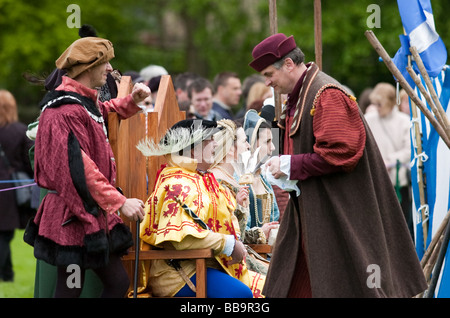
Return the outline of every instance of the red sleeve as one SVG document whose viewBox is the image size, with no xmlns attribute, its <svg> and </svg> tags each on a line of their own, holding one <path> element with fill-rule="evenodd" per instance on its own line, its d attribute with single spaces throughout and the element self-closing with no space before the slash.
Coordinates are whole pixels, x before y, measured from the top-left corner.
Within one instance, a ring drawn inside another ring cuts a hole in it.
<svg viewBox="0 0 450 318">
<path fill-rule="evenodd" d="M 103 108 L 103 114 L 107 114 L 109 112 L 117 112 L 122 119 L 128 118 L 137 113 L 140 109 L 133 100 L 131 94 L 123 98 L 118 98 L 112 99 L 108 101 L 103 102 L 99 102 L 99 106 Z"/>
<path fill-rule="evenodd" d="M 356 102 L 350 98 L 340 90 L 335 88 L 328 88 L 323 91 L 318 100 L 316 105 L 316 109 L 313 120 L 313 129 L 316 142 L 313 148 L 318 155 L 331 165 L 342 167 L 346 171 L 351 171 L 356 166 L 364 151 L 366 138 L 365 128 L 359 113 L 359 108 Z"/>
<path fill-rule="evenodd" d="M 126 197 L 121 194 L 114 186 L 109 183 L 105 176 L 101 173 L 96 165 L 87 155 L 83 150 L 82 155 L 85 172 L 86 181 L 88 189 L 92 197 L 103 210 L 109 213 L 113 213 L 119 210 L 120 207 L 125 203 Z"/>
<path fill-rule="evenodd" d="M 291 163 L 290 180 L 305 180 L 311 177 L 324 175 L 337 172 L 342 171 L 342 168 L 337 166 L 332 165 L 325 161 L 321 156 L 316 153 L 306 153 L 304 154 L 291 155 Z"/>
</svg>

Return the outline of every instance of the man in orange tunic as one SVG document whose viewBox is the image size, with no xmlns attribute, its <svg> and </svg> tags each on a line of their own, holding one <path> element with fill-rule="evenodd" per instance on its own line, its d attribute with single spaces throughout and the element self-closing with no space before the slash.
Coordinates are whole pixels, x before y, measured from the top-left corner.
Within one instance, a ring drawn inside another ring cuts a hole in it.
<svg viewBox="0 0 450 318">
<path fill-rule="evenodd" d="M 151 142 L 139 144 L 138 148 L 145 156 L 164 155 L 168 163 L 158 174 L 154 190 L 147 201 L 145 209 L 146 214 L 140 228 L 141 238 L 145 243 L 167 250 L 185 250 L 206 248 L 214 250 L 215 258 L 207 261 L 207 298 L 240 298 L 261 297 L 261 290 L 264 283 L 264 276 L 248 270 L 245 262 L 246 250 L 239 238 L 239 225 L 234 213 L 237 206 L 235 198 L 230 190 L 217 182 L 213 173 L 208 171 L 212 164 L 216 143 L 210 136 L 219 129 L 215 121 L 186 119 L 176 123 L 166 134 L 158 145 Z M 179 262 L 178 266 L 163 260 L 152 261 L 148 276 L 148 282 L 154 296 L 193 297 L 196 271 L 195 261 L 187 259 Z M 186 211 L 186 207 L 196 215 L 194 216 Z"/>
</svg>

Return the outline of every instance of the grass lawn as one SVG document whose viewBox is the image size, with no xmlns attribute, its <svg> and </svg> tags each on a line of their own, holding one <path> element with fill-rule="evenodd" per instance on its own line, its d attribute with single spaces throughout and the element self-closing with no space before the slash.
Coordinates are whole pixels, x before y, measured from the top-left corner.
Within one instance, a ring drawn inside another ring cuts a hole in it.
<svg viewBox="0 0 450 318">
<path fill-rule="evenodd" d="M 11 248 L 13 268 L 15 273 L 14 282 L 4 282 L 0 281 L 0 298 L 32 298 L 34 294 L 34 286 L 35 276 L 36 260 L 33 254 L 33 248 L 23 241 L 23 236 L 24 230 L 16 230 L 14 237 L 11 243 Z"/>
</svg>

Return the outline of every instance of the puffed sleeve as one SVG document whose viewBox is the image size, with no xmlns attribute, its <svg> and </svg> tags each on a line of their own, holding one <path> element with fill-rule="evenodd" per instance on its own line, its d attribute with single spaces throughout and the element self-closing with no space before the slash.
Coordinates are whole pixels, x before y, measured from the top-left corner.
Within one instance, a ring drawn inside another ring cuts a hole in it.
<svg viewBox="0 0 450 318">
<path fill-rule="evenodd" d="M 103 102 L 99 102 L 99 105 L 102 109 L 102 114 L 106 114 L 109 112 L 116 112 L 122 119 L 130 117 L 137 113 L 140 109 L 133 100 L 131 94 L 130 94 L 125 97 L 112 99 L 108 101 Z"/>
<path fill-rule="evenodd" d="M 356 166 L 364 151 L 366 137 L 364 125 L 360 116 L 358 104 L 339 89 L 333 88 L 328 88 L 323 91 L 318 100 L 316 105 L 316 109 L 313 120 L 313 129 L 316 140 L 315 144 L 313 148 L 315 153 L 319 154 L 325 161 L 332 165 L 341 167 L 346 171 L 351 171 Z"/>
<path fill-rule="evenodd" d="M 90 193 L 93 198 L 101 208 L 105 211 L 109 213 L 113 213 L 117 211 L 124 203 L 126 199 L 114 186 L 109 183 L 107 179 L 99 170 L 95 163 L 82 151 L 82 157 L 85 171 L 86 181 L 87 186 Z"/>
</svg>

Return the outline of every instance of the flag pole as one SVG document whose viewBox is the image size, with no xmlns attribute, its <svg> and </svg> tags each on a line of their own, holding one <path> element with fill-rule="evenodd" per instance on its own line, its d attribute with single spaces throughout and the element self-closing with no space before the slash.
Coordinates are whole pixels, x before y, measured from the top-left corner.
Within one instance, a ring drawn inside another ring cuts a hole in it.
<svg viewBox="0 0 450 318">
<path fill-rule="evenodd" d="M 413 69 L 409 64 L 406 68 L 410 76 L 422 94 L 429 105 L 435 116 L 438 122 L 444 127 L 444 121 L 442 117 L 430 95 L 426 90 L 420 79 Z M 450 134 L 446 133 L 448 134 L 446 135 L 450 137 Z"/>
<path fill-rule="evenodd" d="M 423 241 L 424 248 L 426 251 L 426 244 L 428 233 L 428 220 L 426 219 L 425 210 L 421 207 L 426 207 L 425 191 L 425 187 L 423 167 L 422 157 L 417 157 L 417 167 L 419 195 L 421 211 L 422 215 Z M 422 154 L 423 152 L 421 140 L 421 135 L 418 122 L 417 121 L 418 117 L 415 103 L 411 100 L 412 106 L 411 104 L 411 109 L 414 121 L 413 120 L 415 140 L 416 142 L 417 154 Z"/>
<path fill-rule="evenodd" d="M 422 157 L 417 157 L 417 179 L 419 193 L 420 211 L 421 215 L 423 244 L 424 250 L 424 257 L 427 253 L 428 223 L 428 221 L 425 210 L 427 206 L 427 201 L 425 195 L 425 182 L 424 167 Z M 418 118 L 418 113 L 417 109 L 418 107 L 411 99 L 411 110 L 413 119 L 414 131 L 414 135 L 416 143 L 417 153 L 419 155 L 423 153 L 422 140 L 422 136 L 420 130 L 419 123 L 417 122 Z M 408 55 L 408 68 L 407 66 L 408 73 L 412 64 L 411 59 L 411 55 Z M 403 32 L 406 36 L 406 30 L 403 27 Z M 425 264 L 422 269 L 425 269 Z"/>
<path fill-rule="evenodd" d="M 442 106 L 440 102 L 436 92 L 432 84 L 423 62 L 415 46 L 409 48 L 414 58 L 421 74 L 424 79 L 430 94 L 433 102 L 429 102 L 430 106 L 435 113 L 436 117 L 439 121 L 443 127 L 448 137 L 450 138 L 450 124 L 447 115 Z"/>
<path fill-rule="evenodd" d="M 277 5 L 276 0 L 269 0 L 269 9 L 270 27 L 270 31 L 271 35 L 275 34 L 278 32 L 277 15 Z"/>
<path fill-rule="evenodd" d="M 427 118 L 436 131 L 448 147 L 450 148 L 450 138 L 446 134 L 443 128 L 426 106 L 419 98 L 412 88 L 406 80 L 393 62 L 386 51 L 378 40 L 372 30 L 367 30 L 365 33 L 366 37 L 382 59 L 387 67 L 405 90 L 406 92 Z"/>
<path fill-rule="evenodd" d="M 442 242 L 442 244 L 440 247 L 438 258 L 433 272 L 431 281 L 428 290 L 424 293 L 424 298 L 433 298 L 441 272 L 442 267 L 446 254 L 450 238 L 450 223 L 447 223 Z"/>
<path fill-rule="evenodd" d="M 419 192 L 420 208 L 422 224 L 423 234 L 423 240 L 424 252 L 427 248 L 428 226 L 428 221 L 426 218 L 425 210 L 421 207 L 426 207 L 425 188 L 423 165 L 422 157 L 417 157 L 417 170 L 418 180 L 417 180 Z M 419 128 L 417 108 L 416 104 L 411 100 L 411 110 L 413 119 L 414 131 L 414 135 L 416 143 L 417 153 L 418 155 L 423 153 L 421 133 Z M 411 57 L 409 54 L 408 59 L 408 68 L 411 67 Z"/>
<path fill-rule="evenodd" d="M 444 219 L 439 226 L 421 260 L 421 265 L 427 282 L 429 282 L 432 271 L 436 264 L 437 258 L 441 248 L 444 236 L 444 232 L 448 225 L 449 221 L 450 213 L 450 209 L 446 215 Z M 420 297 L 422 299 L 423 292 Z"/>
</svg>

